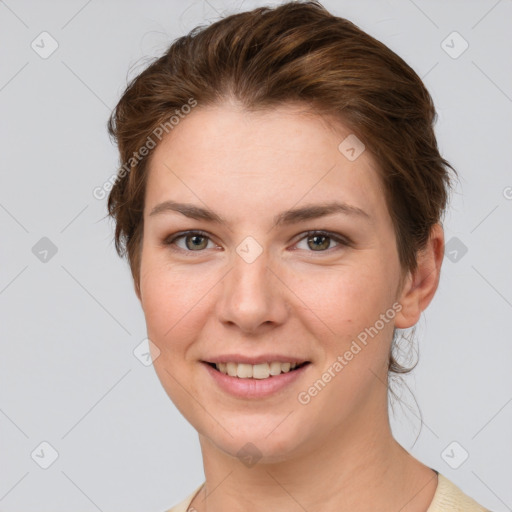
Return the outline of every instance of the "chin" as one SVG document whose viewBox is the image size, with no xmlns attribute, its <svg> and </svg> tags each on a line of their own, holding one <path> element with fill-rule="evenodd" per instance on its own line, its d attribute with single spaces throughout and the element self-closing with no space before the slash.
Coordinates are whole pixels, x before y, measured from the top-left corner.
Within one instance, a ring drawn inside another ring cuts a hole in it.
<svg viewBox="0 0 512 512">
<path fill-rule="evenodd" d="M 299 429 L 295 429 L 291 422 L 292 415 L 282 423 L 273 421 L 271 427 L 266 423 L 248 425 L 246 422 L 243 426 L 236 422 L 222 423 L 231 436 L 223 429 L 215 429 L 215 435 L 206 435 L 210 442 L 218 449 L 233 457 L 238 458 L 250 468 L 250 463 L 246 464 L 245 460 L 254 461 L 260 464 L 272 464 L 288 460 L 298 455 L 304 442 L 306 442 L 304 425 Z M 284 425 L 289 421 L 290 425 Z"/>
</svg>

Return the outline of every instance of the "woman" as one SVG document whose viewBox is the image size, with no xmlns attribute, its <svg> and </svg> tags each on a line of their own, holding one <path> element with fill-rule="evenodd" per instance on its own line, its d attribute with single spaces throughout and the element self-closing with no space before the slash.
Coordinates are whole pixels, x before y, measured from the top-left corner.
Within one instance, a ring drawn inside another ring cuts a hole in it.
<svg viewBox="0 0 512 512">
<path fill-rule="evenodd" d="M 430 95 L 415 72 L 396 54 L 346 20 L 331 15 L 317 2 L 291 2 L 275 8 L 262 8 L 228 17 L 175 41 L 166 53 L 131 82 L 112 115 L 108 129 L 118 143 L 122 165 L 108 200 L 109 213 L 116 220 L 115 241 L 119 254 L 128 256 L 136 292 L 144 312 L 155 370 L 170 399 L 199 433 L 206 481 L 170 511 L 307 510 L 337 511 L 400 510 L 404 512 L 485 511 L 444 476 L 412 457 L 392 436 L 388 415 L 388 381 L 392 375 L 405 372 L 393 355 L 396 330 L 413 327 L 436 293 L 445 246 L 442 224 L 453 168 L 440 156 L 434 132 L 435 110 Z"/>
</svg>

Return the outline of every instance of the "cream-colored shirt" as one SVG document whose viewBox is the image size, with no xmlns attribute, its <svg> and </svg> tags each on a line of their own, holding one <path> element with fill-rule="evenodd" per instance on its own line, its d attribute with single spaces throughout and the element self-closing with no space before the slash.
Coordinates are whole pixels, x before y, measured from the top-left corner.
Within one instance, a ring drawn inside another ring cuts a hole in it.
<svg viewBox="0 0 512 512">
<path fill-rule="evenodd" d="M 490 512 L 464 493 L 453 483 L 441 474 L 438 474 L 438 485 L 432 502 L 426 512 Z M 188 509 L 193 499 L 203 486 L 203 483 L 181 502 L 165 512 L 195 512 L 194 508 Z"/>
</svg>

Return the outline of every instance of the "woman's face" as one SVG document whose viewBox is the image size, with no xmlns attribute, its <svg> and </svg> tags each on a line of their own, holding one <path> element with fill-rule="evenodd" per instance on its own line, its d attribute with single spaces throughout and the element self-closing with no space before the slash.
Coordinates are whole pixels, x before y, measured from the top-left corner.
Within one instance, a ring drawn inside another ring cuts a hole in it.
<svg viewBox="0 0 512 512">
<path fill-rule="evenodd" d="M 170 132 L 152 154 L 145 199 L 140 295 L 149 337 L 160 352 L 153 350 L 155 369 L 167 393 L 186 419 L 218 448 L 236 457 L 249 441 L 267 461 L 284 459 L 324 443 L 328 435 L 376 427 L 367 421 L 385 418 L 387 362 L 394 324 L 399 316 L 399 289 L 400 269 L 393 227 L 378 176 L 369 153 L 353 142 L 349 130 L 331 128 L 321 118 L 301 113 L 291 106 L 250 114 L 229 104 L 207 109 L 196 108 Z M 228 365 L 235 372 L 254 371 L 259 377 L 282 369 L 276 362 L 309 362 L 301 369 L 265 378 L 244 379 L 221 374 L 206 362 L 245 362 L 264 363 L 257 367 Z M 322 208 L 335 203 L 343 205 L 327 214 Z M 169 202 L 183 204 L 174 210 Z"/>
</svg>

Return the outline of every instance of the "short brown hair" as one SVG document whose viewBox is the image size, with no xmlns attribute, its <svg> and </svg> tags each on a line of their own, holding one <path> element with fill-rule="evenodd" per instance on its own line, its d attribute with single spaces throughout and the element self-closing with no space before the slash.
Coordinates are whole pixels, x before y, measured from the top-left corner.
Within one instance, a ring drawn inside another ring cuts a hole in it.
<svg viewBox="0 0 512 512">
<path fill-rule="evenodd" d="M 417 270 L 417 254 L 428 242 L 431 228 L 443 216 L 451 180 L 447 170 L 457 171 L 439 154 L 434 128 L 437 115 L 430 95 L 419 76 L 397 54 L 346 19 L 332 15 L 317 1 L 293 1 L 273 8 L 264 7 L 228 16 L 206 27 L 197 27 L 188 34 L 175 40 L 165 52 L 129 83 L 108 122 L 109 133 L 118 145 L 121 163 L 130 162 L 129 172 L 119 173 L 108 199 L 108 212 L 115 220 L 115 247 L 120 256 L 127 254 L 136 289 L 140 291 L 140 265 L 143 231 L 143 213 L 149 156 L 138 160 L 131 158 L 146 142 L 149 136 L 177 110 L 194 98 L 199 106 L 216 105 L 232 97 L 247 110 L 262 110 L 291 102 L 302 104 L 314 113 L 330 118 L 337 118 L 363 142 L 377 164 L 394 230 L 402 272 Z M 390 353 L 389 370 L 398 374 L 407 372 Z"/>
</svg>

